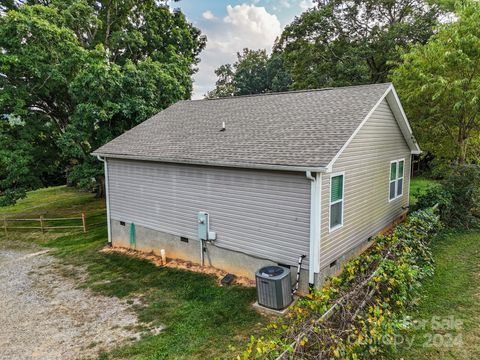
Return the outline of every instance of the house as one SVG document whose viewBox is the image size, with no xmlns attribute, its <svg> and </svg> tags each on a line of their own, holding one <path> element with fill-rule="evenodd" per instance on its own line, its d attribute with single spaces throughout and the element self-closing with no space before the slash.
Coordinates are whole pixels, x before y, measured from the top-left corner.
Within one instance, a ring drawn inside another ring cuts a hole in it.
<svg viewBox="0 0 480 360">
<path fill-rule="evenodd" d="M 405 214 L 409 202 L 411 155 L 420 151 L 392 83 L 204 100 L 180 101 L 93 152 L 105 163 L 109 240 L 115 246 L 131 246 L 131 223 L 135 225 L 135 246 L 141 250 L 158 252 L 164 248 L 167 257 L 206 263 L 233 273 L 251 277 L 260 266 L 272 264 L 296 267 L 300 256 L 306 255 L 302 265 L 301 286 L 320 284 L 326 276 L 336 271 L 343 262 L 363 249 L 370 238 Z M 199 217 L 208 212 L 209 241 L 199 241 Z"/>
</svg>

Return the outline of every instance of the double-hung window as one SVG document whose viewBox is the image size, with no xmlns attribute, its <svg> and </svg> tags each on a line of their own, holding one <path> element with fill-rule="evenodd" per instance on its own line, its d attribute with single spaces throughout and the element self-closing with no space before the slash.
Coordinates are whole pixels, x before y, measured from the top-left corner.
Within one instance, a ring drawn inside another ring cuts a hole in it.
<svg viewBox="0 0 480 360">
<path fill-rule="evenodd" d="M 403 195 L 404 175 L 404 165 L 405 161 L 403 159 L 399 160 L 391 161 L 390 166 L 389 189 L 389 200 L 395 200 Z"/>
<path fill-rule="evenodd" d="M 340 228 L 343 224 L 343 218 L 344 196 L 344 176 L 343 172 L 338 174 L 334 174 L 331 176 L 330 187 L 330 210 L 329 227 L 330 231 Z"/>
</svg>

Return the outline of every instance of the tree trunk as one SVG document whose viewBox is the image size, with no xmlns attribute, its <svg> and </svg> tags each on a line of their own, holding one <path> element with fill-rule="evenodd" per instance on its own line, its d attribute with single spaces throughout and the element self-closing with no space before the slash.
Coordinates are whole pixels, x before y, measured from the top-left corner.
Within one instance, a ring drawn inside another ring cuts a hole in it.
<svg viewBox="0 0 480 360">
<path fill-rule="evenodd" d="M 101 176 L 98 176 L 96 180 L 97 180 L 97 186 L 96 197 L 99 198 L 104 198 L 106 193 L 105 188 L 105 178 L 102 174 Z"/>
<path fill-rule="evenodd" d="M 464 165 L 466 161 L 467 147 L 467 141 L 466 141 L 468 137 L 465 133 L 465 132 L 461 127 L 459 130 L 458 140 L 458 144 L 459 150 L 457 161 L 459 165 Z"/>
</svg>

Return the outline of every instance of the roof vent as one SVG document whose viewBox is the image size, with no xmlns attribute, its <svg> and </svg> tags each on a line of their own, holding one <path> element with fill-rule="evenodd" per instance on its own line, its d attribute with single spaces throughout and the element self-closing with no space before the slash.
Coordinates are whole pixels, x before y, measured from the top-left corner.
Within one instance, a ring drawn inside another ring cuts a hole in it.
<svg viewBox="0 0 480 360">
<path fill-rule="evenodd" d="M 226 129 L 226 124 L 224 120 L 222 123 L 222 127 L 220 131 L 225 131 Z"/>
</svg>

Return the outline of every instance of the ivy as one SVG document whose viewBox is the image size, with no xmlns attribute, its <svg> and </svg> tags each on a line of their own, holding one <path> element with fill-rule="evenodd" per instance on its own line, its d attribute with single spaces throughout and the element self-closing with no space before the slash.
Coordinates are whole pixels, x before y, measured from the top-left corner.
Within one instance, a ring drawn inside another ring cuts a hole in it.
<svg viewBox="0 0 480 360">
<path fill-rule="evenodd" d="M 429 245 L 430 241 L 441 228 L 441 223 L 433 208 L 412 213 L 405 222 L 399 225 L 389 234 L 376 237 L 372 246 L 364 254 L 349 261 L 339 276 L 331 278 L 321 290 L 312 293 L 299 300 L 285 317 L 279 318 L 267 326 L 264 336 L 257 338 L 252 336 L 249 342 L 243 350 L 232 349 L 237 359 L 287 359 L 332 358 L 355 359 L 376 357 L 385 352 L 394 341 L 395 334 L 404 327 L 403 314 L 414 302 L 423 279 L 433 274 L 433 260 Z"/>
</svg>

